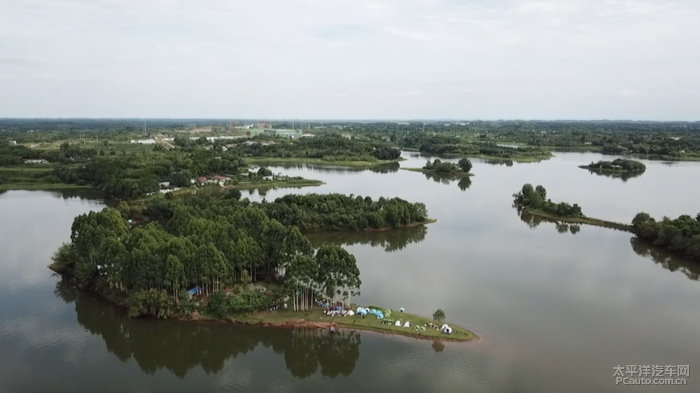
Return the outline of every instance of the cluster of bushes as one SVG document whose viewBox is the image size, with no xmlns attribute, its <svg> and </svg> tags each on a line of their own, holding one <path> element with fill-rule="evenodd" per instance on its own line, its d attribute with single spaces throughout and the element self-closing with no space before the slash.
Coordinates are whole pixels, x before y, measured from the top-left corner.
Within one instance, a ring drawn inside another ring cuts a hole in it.
<svg viewBox="0 0 700 393">
<path fill-rule="evenodd" d="M 565 202 L 555 203 L 546 198 L 546 190 L 543 186 L 539 185 L 535 188 L 530 184 L 525 184 L 519 192 L 513 195 L 515 199 L 514 203 L 520 207 L 526 207 L 554 215 L 565 217 L 582 217 L 583 215 L 580 206 L 576 204 L 571 205 Z"/>
<path fill-rule="evenodd" d="M 632 222 L 634 230 L 638 237 L 649 242 L 655 246 L 664 247 L 676 253 L 695 259 L 700 259 L 700 213 L 694 218 L 688 215 L 683 215 L 675 219 L 664 217 L 661 221 L 657 221 L 648 214 L 643 212 L 637 214 Z"/>
</svg>

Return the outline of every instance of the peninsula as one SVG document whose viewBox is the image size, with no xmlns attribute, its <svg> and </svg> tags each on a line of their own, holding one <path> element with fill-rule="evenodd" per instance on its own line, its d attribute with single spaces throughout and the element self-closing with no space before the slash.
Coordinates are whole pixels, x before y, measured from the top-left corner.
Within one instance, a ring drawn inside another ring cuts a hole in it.
<svg viewBox="0 0 700 393">
<path fill-rule="evenodd" d="M 316 250 L 302 231 L 346 230 L 385 230 L 429 222 L 425 205 L 392 198 L 353 197 L 337 194 L 287 195 L 272 202 L 252 203 L 246 199 L 240 200 L 240 193 L 231 192 L 226 195 L 203 193 L 185 196 L 155 196 L 147 199 L 120 203 L 117 208 L 108 208 L 76 217 L 72 226 L 71 242 L 62 246 L 54 255 L 51 269 L 72 279 L 79 287 L 96 293 L 114 303 L 126 308 L 131 317 L 146 316 L 184 320 L 202 320 L 270 324 L 283 326 L 330 322 L 347 327 L 429 338 L 442 337 L 441 331 L 425 327 L 431 320 L 404 313 L 401 328 L 388 318 L 340 316 L 333 318 L 323 313 L 328 307 L 318 307 L 319 300 L 328 306 L 349 305 L 361 287 L 360 272 L 354 256 L 338 244 L 323 244 Z M 454 328 L 444 339 L 473 340 L 475 336 L 463 329 Z M 413 326 L 404 328 L 406 320 Z"/>
<path fill-rule="evenodd" d="M 556 222 L 561 222 L 590 225 L 631 232 L 641 239 L 656 247 L 662 247 L 673 253 L 689 259 L 700 260 L 700 213 L 694 218 L 689 215 L 682 215 L 674 220 L 666 217 L 662 221 L 657 221 L 647 213 L 641 212 L 634 217 L 631 224 L 627 224 L 588 217 L 582 214 L 580 207 L 576 204 L 571 205 L 564 202 L 555 203 L 547 198 L 546 189 L 540 185 L 534 187 L 530 184 L 525 184 L 518 193 L 513 194 L 515 207 L 532 215 L 541 217 Z"/>
</svg>

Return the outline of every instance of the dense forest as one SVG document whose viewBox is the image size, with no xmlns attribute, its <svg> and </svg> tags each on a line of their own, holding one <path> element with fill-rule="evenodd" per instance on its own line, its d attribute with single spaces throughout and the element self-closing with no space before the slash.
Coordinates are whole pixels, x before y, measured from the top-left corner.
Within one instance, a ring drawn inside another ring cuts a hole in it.
<svg viewBox="0 0 700 393">
<path fill-rule="evenodd" d="M 534 187 L 530 184 L 525 184 L 519 192 L 514 194 L 514 204 L 518 207 L 531 209 L 562 217 L 582 217 L 583 215 L 580 206 L 576 204 L 571 205 L 564 202 L 555 203 L 548 199 L 546 189 L 540 185 Z"/>
<path fill-rule="evenodd" d="M 426 206 L 421 203 L 410 203 L 399 198 L 388 199 L 381 197 L 374 202 L 370 197 L 336 194 L 323 195 L 319 194 L 295 195 L 291 194 L 277 199 L 272 203 L 263 204 L 268 216 L 286 225 L 296 226 L 305 231 L 351 229 L 349 230 L 397 228 L 410 224 L 428 221 Z"/>
<path fill-rule="evenodd" d="M 347 299 L 358 291 L 361 283 L 355 258 L 340 246 L 323 244 L 316 251 L 297 226 L 306 229 L 356 229 L 349 224 L 367 219 L 366 228 L 380 228 L 388 224 L 393 226 L 425 220 L 427 212 L 422 204 L 414 204 L 398 199 L 347 197 L 340 195 L 288 195 L 272 203 L 251 204 L 248 200 L 238 201 L 237 196 L 224 198 L 203 194 L 186 198 L 170 199 L 155 197 L 143 202 L 123 203 L 116 209 L 111 208 L 78 216 L 71 227 L 71 242 L 62 246 L 54 256 L 54 269 L 63 272 L 71 272 L 81 287 L 87 287 L 129 303 L 130 316 L 148 314 L 164 318 L 192 313 L 193 305 L 185 290 L 199 285 L 209 298 L 207 311 L 216 317 L 277 307 L 290 291 L 299 291 L 302 295 L 294 301 L 294 308 L 305 308 L 318 293 L 325 297 Z M 222 291 L 234 284 L 245 284 L 257 280 L 284 283 L 278 290 L 260 291 L 244 285 L 235 287 L 230 297 Z"/>
<path fill-rule="evenodd" d="M 656 246 L 665 248 L 675 253 L 694 259 L 700 259 L 700 213 L 694 218 L 688 215 L 683 215 L 675 219 L 664 217 L 661 221 L 657 221 L 648 214 L 643 212 L 637 214 L 634 218 L 632 222 L 634 230 L 638 237 Z"/>
<path fill-rule="evenodd" d="M 642 163 L 638 161 L 623 159 L 619 158 L 612 161 L 605 161 L 591 162 L 589 165 L 581 166 L 581 168 L 591 169 L 595 170 L 604 171 L 614 171 L 637 172 L 642 172 L 646 170 L 646 166 Z"/>
</svg>

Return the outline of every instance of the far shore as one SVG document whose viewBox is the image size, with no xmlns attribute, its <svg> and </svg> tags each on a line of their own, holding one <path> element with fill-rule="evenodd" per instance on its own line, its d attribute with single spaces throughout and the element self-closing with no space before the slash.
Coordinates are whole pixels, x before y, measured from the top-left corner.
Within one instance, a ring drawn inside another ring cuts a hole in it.
<svg viewBox="0 0 700 393">
<path fill-rule="evenodd" d="M 314 164 L 332 166 L 367 168 L 400 162 L 406 160 L 402 158 L 395 160 L 358 161 L 333 161 L 316 158 L 290 157 L 292 158 L 259 157 L 249 157 L 244 160 L 249 163 L 260 165 L 269 165 L 289 163 L 299 163 Z"/>
</svg>

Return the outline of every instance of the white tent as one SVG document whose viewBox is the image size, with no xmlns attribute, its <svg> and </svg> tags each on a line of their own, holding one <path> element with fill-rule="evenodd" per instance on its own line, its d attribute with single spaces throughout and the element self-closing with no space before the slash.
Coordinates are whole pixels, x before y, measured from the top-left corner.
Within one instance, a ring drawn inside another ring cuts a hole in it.
<svg viewBox="0 0 700 393">
<path fill-rule="evenodd" d="M 441 330 L 445 330 L 443 329 L 448 328 L 450 327 L 446 324 L 443 324 L 441 328 L 439 329 Z"/>
<path fill-rule="evenodd" d="M 405 328 L 410 327 L 411 325 L 409 321 L 406 321 L 404 325 L 402 326 Z"/>
<path fill-rule="evenodd" d="M 453 329 L 446 324 L 444 324 L 441 329 L 441 331 L 445 334 L 451 334 Z"/>
<path fill-rule="evenodd" d="M 355 313 L 351 310 L 350 309 L 347 313 L 348 316 L 353 316 Z"/>
<path fill-rule="evenodd" d="M 401 321 L 396 321 L 395 324 L 395 326 L 400 327 L 401 327 Z"/>
</svg>

